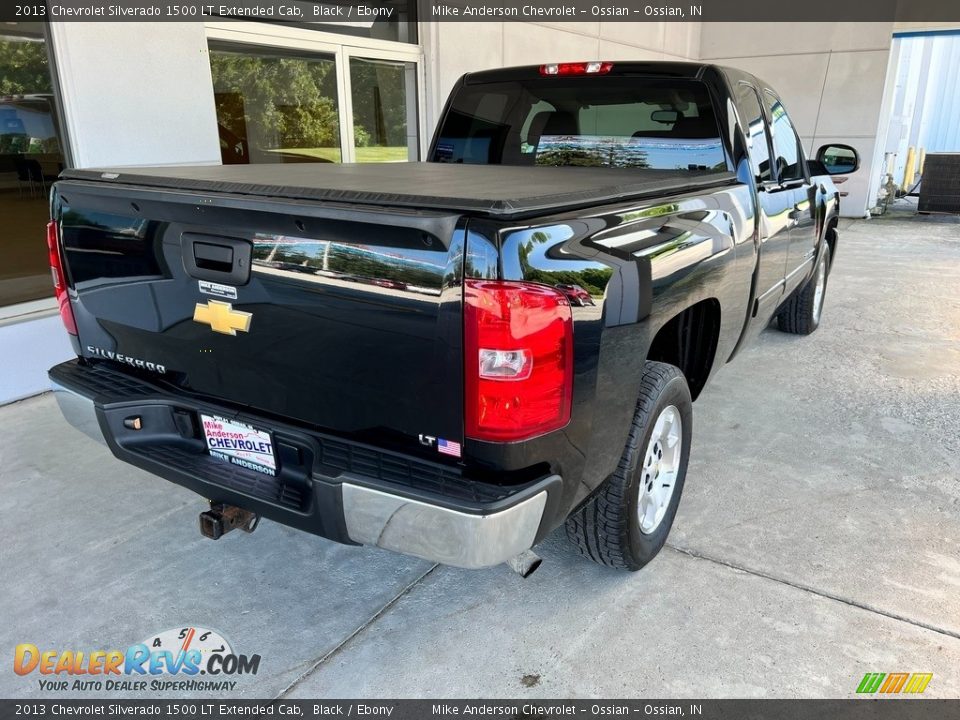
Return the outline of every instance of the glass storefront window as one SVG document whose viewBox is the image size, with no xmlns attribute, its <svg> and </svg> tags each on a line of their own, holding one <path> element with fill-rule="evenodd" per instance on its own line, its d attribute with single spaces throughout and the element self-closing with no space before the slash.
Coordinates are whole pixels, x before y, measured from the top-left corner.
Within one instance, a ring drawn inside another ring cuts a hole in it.
<svg viewBox="0 0 960 720">
<path fill-rule="evenodd" d="M 323 48 L 315 51 L 242 44 L 223 40 L 210 40 L 209 48 L 222 163 L 229 164 L 311 162 L 342 162 L 345 156 L 357 162 L 390 162 L 417 161 L 419 154 L 417 100 L 417 63 L 412 61 L 353 56 L 347 51 Z M 344 117 L 353 116 L 352 134 L 340 130 L 341 109 Z M 346 86 L 349 97 L 342 97 L 339 88 Z"/>
<path fill-rule="evenodd" d="M 0 217 L 4 218 L 0 226 L 0 306 L 52 296 L 52 290 L 44 231 L 48 216 L 48 195 L 50 186 L 65 164 L 46 45 L 41 23 L 8 23 L 0 26 Z"/>
<path fill-rule="evenodd" d="M 229 164 L 296 162 L 341 162 L 338 98 L 335 60 L 332 55 L 296 53 L 250 46 L 210 45 L 210 54 L 222 163 Z"/>
<path fill-rule="evenodd" d="M 416 68 L 415 63 L 351 58 L 350 63 L 351 94 L 354 125 L 355 157 L 357 162 L 387 162 L 414 161 L 418 159 L 416 100 Z"/>
</svg>

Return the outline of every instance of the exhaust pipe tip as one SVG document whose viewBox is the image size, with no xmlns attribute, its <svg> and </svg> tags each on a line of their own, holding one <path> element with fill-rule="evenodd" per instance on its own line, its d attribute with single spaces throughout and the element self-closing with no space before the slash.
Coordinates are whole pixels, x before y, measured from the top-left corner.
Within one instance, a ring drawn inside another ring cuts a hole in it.
<svg viewBox="0 0 960 720">
<path fill-rule="evenodd" d="M 542 558 L 531 550 L 526 550 L 507 561 L 506 564 L 515 572 L 523 578 L 527 578 L 531 575 L 538 569 L 542 562 Z"/>
</svg>

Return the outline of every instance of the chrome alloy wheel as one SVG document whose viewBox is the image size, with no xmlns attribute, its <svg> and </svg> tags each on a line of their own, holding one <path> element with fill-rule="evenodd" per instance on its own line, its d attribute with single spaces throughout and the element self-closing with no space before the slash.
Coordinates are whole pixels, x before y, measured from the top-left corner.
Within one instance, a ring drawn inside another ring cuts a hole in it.
<svg viewBox="0 0 960 720">
<path fill-rule="evenodd" d="M 653 533 L 661 524 L 673 495 L 681 460 L 682 440 L 682 419 L 677 406 L 669 405 L 657 417 L 640 471 L 638 499 L 638 518 L 640 529 L 643 534 Z"/>
<path fill-rule="evenodd" d="M 826 280 L 826 256 L 823 256 L 818 266 L 817 271 L 813 303 L 813 319 L 815 324 L 819 323 L 822 310 Z"/>
</svg>

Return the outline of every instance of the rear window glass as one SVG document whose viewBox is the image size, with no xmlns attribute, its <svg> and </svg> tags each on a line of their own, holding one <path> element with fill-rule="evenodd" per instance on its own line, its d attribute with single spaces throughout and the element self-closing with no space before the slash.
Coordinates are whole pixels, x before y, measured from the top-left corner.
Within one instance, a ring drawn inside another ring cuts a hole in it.
<svg viewBox="0 0 960 720">
<path fill-rule="evenodd" d="M 434 162 L 488 164 L 609 167 L 708 172 L 728 172 L 728 165 L 707 88 L 698 81 L 659 80 L 618 77 L 569 78 L 545 78 L 468 86 L 458 90 L 446 115 L 430 159 Z"/>
</svg>

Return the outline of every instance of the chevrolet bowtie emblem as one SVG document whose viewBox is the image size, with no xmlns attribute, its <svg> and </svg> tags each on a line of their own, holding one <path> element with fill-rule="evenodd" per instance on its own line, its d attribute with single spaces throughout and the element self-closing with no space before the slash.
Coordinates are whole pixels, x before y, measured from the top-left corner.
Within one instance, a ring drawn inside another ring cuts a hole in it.
<svg viewBox="0 0 960 720">
<path fill-rule="evenodd" d="M 232 304 L 214 300 L 209 300 L 206 304 L 196 303 L 193 320 L 200 323 L 208 324 L 214 332 L 235 336 L 237 331 L 248 332 L 252 317 L 252 313 L 233 310 Z"/>
</svg>

